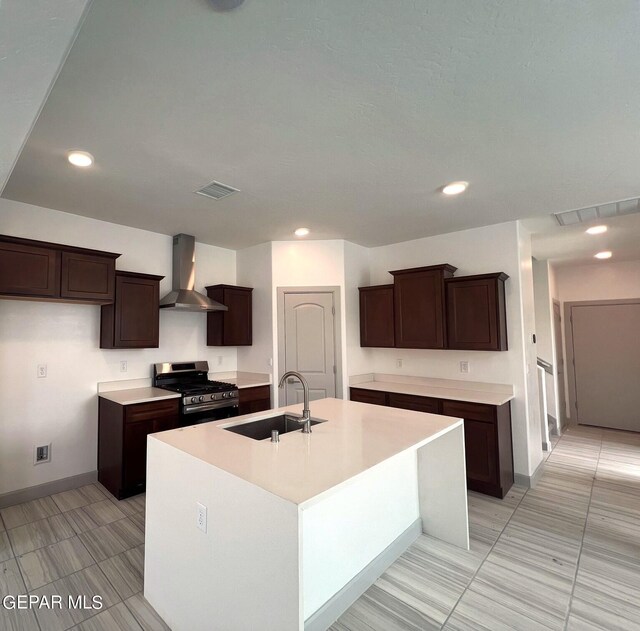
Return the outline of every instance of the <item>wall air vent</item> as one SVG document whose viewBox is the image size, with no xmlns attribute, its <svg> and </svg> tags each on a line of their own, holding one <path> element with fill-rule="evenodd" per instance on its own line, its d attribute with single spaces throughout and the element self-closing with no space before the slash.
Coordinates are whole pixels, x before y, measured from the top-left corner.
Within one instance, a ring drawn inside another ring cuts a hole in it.
<svg viewBox="0 0 640 631">
<path fill-rule="evenodd" d="M 630 214 L 640 212 L 640 197 L 593 206 L 574 210 L 559 212 L 553 214 L 559 225 L 564 226 L 572 225 L 585 222 L 589 222 L 598 219 Z"/>
<path fill-rule="evenodd" d="M 216 181 L 214 181 L 198 190 L 194 193 L 201 195 L 217 200 L 219 200 L 240 191 L 240 190 Z"/>
</svg>

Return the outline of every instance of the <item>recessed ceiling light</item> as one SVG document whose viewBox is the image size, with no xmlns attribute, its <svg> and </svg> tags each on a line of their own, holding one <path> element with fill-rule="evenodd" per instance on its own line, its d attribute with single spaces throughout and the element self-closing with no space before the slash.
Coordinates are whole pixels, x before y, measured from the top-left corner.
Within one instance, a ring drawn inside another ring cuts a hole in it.
<svg viewBox="0 0 640 631">
<path fill-rule="evenodd" d="M 607 259 L 612 257 L 612 252 L 610 251 L 602 251 L 594 255 L 595 258 L 602 259 Z"/>
<path fill-rule="evenodd" d="M 299 228 L 294 231 L 295 236 L 302 237 L 307 236 L 310 232 L 311 231 L 307 228 Z"/>
<path fill-rule="evenodd" d="M 68 161 L 73 165 L 79 167 L 88 167 L 92 165 L 94 161 L 93 156 L 89 153 L 84 151 L 75 150 L 68 152 Z"/>
<path fill-rule="evenodd" d="M 593 226 L 587 229 L 585 233 L 592 235 L 601 234 L 607 231 L 607 229 L 608 229 L 606 225 L 596 225 L 598 226 Z"/>
<path fill-rule="evenodd" d="M 442 188 L 442 192 L 446 195 L 457 195 L 463 193 L 467 188 L 469 184 L 465 181 L 455 181 L 457 182 L 452 182 L 446 185 Z"/>
</svg>

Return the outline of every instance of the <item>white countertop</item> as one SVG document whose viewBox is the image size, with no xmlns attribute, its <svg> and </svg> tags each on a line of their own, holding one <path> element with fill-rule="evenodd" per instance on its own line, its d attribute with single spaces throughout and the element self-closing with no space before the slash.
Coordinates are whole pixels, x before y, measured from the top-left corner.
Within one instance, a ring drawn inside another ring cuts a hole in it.
<svg viewBox="0 0 640 631">
<path fill-rule="evenodd" d="M 308 502 L 370 468 L 408 449 L 416 449 L 463 423 L 461 419 L 333 399 L 324 399 L 311 402 L 312 418 L 328 420 L 313 427 L 310 435 L 296 431 L 281 435 L 279 443 L 271 443 L 269 439 L 258 441 L 224 430 L 223 426 L 275 416 L 286 411 L 300 414 L 303 406 L 295 405 L 259 413 L 153 434 L 150 438 L 161 441 L 298 505 Z"/>
<path fill-rule="evenodd" d="M 354 376 L 350 378 L 350 387 L 379 391 L 478 403 L 499 406 L 514 398 L 512 385 L 423 377 L 417 377 L 401 375 L 371 374 Z"/>
<path fill-rule="evenodd" d="M 271 384 L 270 374 L 254 373 L 238 371 L 239 372 L 219 373 L 215 373 L 209 372 L 209 378 L 213 380 L 221 381 L 235 384 L 240 389 L 262 386 L 267 386 Z"/>
<path fill-rule="evenodd" d="M 103 392 L 99 393 L 100 397 L 113 401 L 122 405 L 126 405 L 171 399 L 180 398 L 180 394 L 159 388 L 151 387 L 143 387 Z"/>
</svg>

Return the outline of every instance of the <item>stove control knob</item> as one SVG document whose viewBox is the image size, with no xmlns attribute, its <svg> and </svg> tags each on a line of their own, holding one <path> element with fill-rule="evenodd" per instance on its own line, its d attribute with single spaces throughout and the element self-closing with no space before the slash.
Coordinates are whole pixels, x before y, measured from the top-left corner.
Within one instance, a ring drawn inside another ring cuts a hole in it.
<svg viewBox="0 0 640 631">
<path fill-rule="evenodd" d="M 228 393 L 224 392 L 223 391 L 222 396 L 223 398 L 227 398 L 228 397 Z"/>
<path fill-rule="evenodd" d="M 196 397 L 192 397 L 191 399 L 191 403 L 195 403 L 197 402 L 197 398 Z"/>
<path fill-rule="evenodd" d="M 199 396 L 198 400 L 200 401 L 198 402 L 203 402 L 205 399 L 205 397 L 201 395 L 202 396 Z"/>
<path fill-rule="evenodd" d="M 215 394 L 211 394 L 210 397 L 211 400 L 215 400 Z"/>
</svg>

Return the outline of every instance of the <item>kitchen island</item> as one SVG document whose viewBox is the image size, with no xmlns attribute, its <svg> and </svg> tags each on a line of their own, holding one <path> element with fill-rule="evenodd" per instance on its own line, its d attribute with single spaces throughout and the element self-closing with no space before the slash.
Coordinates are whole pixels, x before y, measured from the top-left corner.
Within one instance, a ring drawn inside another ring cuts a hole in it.
<svg viewBox="0 0 640 631">
<path fill-rule="evenodd" d="M 174 631 L 193 630 L 301 631 L 327 628 L 422 532 L 468 549 L 468 530 L 463 427 L 461 419 L 333 399 L 312 401 L 312 417 L 326 421 L 313 426 L 311 435 L 296 431 L 282 435 L 279 442 L 252 439 L 224 428 L 288 412 L 301 413 L 300 405 L 155 434 L 148 437 L 145 562 L 145 596 Z M 197 519 L 206 507 L 206 527 Z"/>
</svg>

